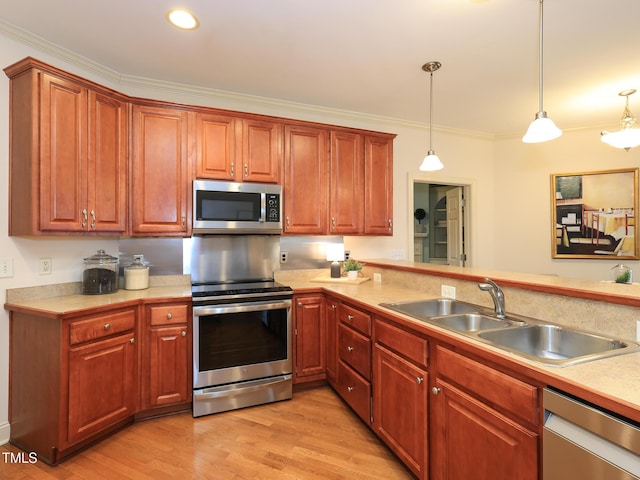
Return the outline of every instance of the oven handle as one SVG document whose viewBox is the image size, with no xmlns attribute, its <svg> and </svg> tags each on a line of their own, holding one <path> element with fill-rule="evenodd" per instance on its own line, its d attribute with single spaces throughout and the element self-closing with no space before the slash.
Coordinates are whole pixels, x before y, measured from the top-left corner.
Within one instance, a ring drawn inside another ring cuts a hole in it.
<svg viewBox="0 0 640 480">
<path fill-rule="evenodd" d="M 193 308 L 193 316 L 203 316 L 220 314 L 249 312 L 265 310 L 286 309 L 290 309 L 292 305 L 292 301 L 288 298 L 287 300 L 255 302 L 218 305 L 198 306 Z"/>
</svg>

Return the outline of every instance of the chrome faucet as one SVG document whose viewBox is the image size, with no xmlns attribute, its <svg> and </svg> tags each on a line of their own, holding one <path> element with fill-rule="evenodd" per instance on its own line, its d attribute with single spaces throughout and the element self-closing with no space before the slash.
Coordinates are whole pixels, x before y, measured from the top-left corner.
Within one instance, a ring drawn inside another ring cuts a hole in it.
<svg viewBox="0 0 640 480">
<path fill-rule="evenodd" d="M 488 291 L 492 298 L 494 303 L 495 311 L 495 316 L 498 318 L 503 319 L 506 317 L 505 312 L 505 300 L 503 291 L 501 289 L 495 282 L 488 278 L 484 278 L 484 283 L 479 283 L 478 286 L 482 291 Z"/>
</svg>

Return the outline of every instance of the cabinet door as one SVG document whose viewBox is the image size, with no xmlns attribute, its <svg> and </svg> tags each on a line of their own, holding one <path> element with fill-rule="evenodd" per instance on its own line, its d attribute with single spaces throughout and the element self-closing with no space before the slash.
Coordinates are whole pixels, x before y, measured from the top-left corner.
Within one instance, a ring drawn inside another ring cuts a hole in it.
<svg viewBox="0 0 640 480">
<path fill-rule="evenodd" d="M 87 89 L 67 80 L 60 79 L 45 73 L 41 74 L 40 126 L 40 231 L 53 231 L 80 232 L 85 230 L 86 223 L 83 211 L 86 207 L 85 200 L 87 196 L 86 187 L 87 172 L 86 167 L 87 140 L 86 129 L 87 103 Z"/>
<path fill-rule="evenodd" d="M 428 429 L 427 417 L 428 383 L 427 372 L 381 346 L 376 344 L 374 348 L 373 359 L 374 378 L 373 387 L 374 422 L 373 427 L 376 432 L 419 479 L 427 479 L 428 463 L 427 443 Z"/>
<path fill-rule="evenodd" d="M 393 139 L 386 137 L 365 136 L 365 210 L 364 233 L 372 235 L 393 235 L 393 230 Z"/>
<path fill-rule="evenodd" d="M 195 117 L 196 143 L 196 177 L 231 181 L 236 179 L 236 170 L 241 168 L 238 161 L 239 152 L 236 143 L 236 126 L 237 120 L 233 117 L 220 115 L 197 113 Z"/>
<path fill-rule="evenodd" d="M 478 400 L 447 383 L 437 379 L 435 385 L 437 394 L 431 398 L 432 435 L 431 440 L 432 449 L 431 470 L 432 478 L 436 480 L 467 480 L 471 478 L 478 480 L 538 480 L 538 435 L 510 420 Z"/>
<path fill-rule="evenodd" d="M 296 375 L 293 381 L 310 381 L 325 378 L 326 359 L 325 354 L 325 335 L 323 322 L 325 317 L 325 304 L 323 296 L 303 296 L 294 298 L 295 310 L 295 332 L 296 338 L 295 343 L 296 347 L 295 356 Z"/>
<path fill-rule="evenodd" d="M 337 349 L 338 339 L 338 310 L 339 300 L 330 297 L 326 299 L 326 320 L 325 324 L 326 336 L 326 373 L 328 381 L 335 385 L 337 381 L 338 363 L 338 353 Z"/>
<path fill-rule="evenodd" d="M 86 205 L 88 216 L 87 230 L 98 232 L 124 232 L 126 228 L 126 212 L 127 200 L 126 196 L 127 174 L 127 108 L 125 102 L 89 90 L 88 100 L 89 104 L 88 117 L 87 198 Z"/>
<path fill-rule="evenodd" d="M 133 153 L 131 173 L 132 235 L 149 235 L 162 234 L 166 236 L 185 236 L 189 235 L 190 215 L 190 203 L 189 199 L 190 185 L 188 158 L 188 116 L 186 111 L 174 109 L 133 105 Z"/>
<path fill-rule="evenodd" d="M 331 135 L 331 158 L 329 220 L 329 234 L 361 234 L 363 230 L 364 200 L 364 164 L 362 136 L 358 134 L 333 131 Z"/>
<path fill-rule="evenodd" d="M 135 389 L 136 349 L 134 336 L 131 332 L 125 334 L 70 349 L 69 354 L 68 417 L 68 429 L 67 440 L 69 445 L 88 437 L 135 414 Z"/>
<path fill-rule="evenodd" d="M 190 336 L 186 324 L 184 325 L 173 325 L 162 327 L 155 327 L 150 330 L 149 347 L 150 360 L 149 369 L 149 407 L 153 407 L 190 401 L 192 391 L 189 387 L 188 368 L 190 362 L 189 353 Z"/>
<path fill-rule="evenodd" d="M 285 126 L 284 197 L 284 234 L 323 234 L 327 232 L 328 182 L 328 139 L 326 130 L 299 126 Z"/>
<path fill-rule="evenodd" d="M 281 124 L 256 120 L 244 119 L 242 123 L 242 172 L 236 176 L 243 181 L 270 183 L 278 183 L 280 178 L 280 167 L 282 155 L 282 128 Z"/>
</svg>

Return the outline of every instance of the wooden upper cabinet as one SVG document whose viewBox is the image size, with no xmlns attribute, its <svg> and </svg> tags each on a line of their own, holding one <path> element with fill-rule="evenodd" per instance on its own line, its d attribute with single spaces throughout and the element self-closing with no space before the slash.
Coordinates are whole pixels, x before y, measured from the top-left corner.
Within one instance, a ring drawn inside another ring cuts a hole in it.
<svg viewBox="0 0 640 480">
<path fill-rule="evenodd" d="M 4 70 L 11 80 L 10 93 L 11 102 L 10 123 L 11 154 L 10 165 L 10 235 L 40 235 L 96 232 L 123 233 L 126 229 L 127 136 L 128 132 L 126 100 L 114 92 L 100 89 L 73 79 L 61 72 L 31 59 L 27 59 Z"/>
<path fill-rule="evenodd" d="M 204 113 L 195 113 L 196 147 L 196 177 L 231 181 L 235 180 L 235 172 L 239 147 L 236 141 L 236 118 L 227 116 Z"/>
<path fill-rule="evenodd" d="M 285 134 L 284 189 L 284 234 L 327 234 L 328 180 L 329 171 L 328 164 L 328 133 L 327 129 L 287 125 L 284 129 Z"/>
<path fill-rule="evenodd" d="M 365 146 L 365 207 L 364 233 L 371 235 L 393 235 L 393 136 L 377 136 L 367 135 L 364 140 Z"/>
<path fill-rule="evenodd" d="M 133 105 L 132 124 L 133 152 L 131 162 L 131 187 L 132 235 L 188 236 L 190 232 L 190 221 L 191 203 L 190 199 L 191 183 L 188 159 L 188 112 L 184 110 L 154 106 Z"/>
<path fill-rule="evenodd" d="M 282 156 L 282 127 L 279 123 L 198 112 L 195 116 L 196 126 L 196 177 L 241 182 L 279 183 L 280 167 Z"/>
<path fill-rule="evenodd" d="M 364 204 L 364 171 L 363 140 L 362 135 L 349 132 L 331 131 L 331 163 L 330 186 L 329 219 L 329 234 L 361 234 L 363 230 Z"/>
</svg>

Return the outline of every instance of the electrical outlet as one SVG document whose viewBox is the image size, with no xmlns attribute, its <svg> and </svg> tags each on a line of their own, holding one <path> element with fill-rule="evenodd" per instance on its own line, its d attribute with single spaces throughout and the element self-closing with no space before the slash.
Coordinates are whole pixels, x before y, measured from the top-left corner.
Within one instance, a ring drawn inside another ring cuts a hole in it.
<svg viewBox="0 0 640 480">
<path fill-rule="evenodd" d="M 41 275 L 50 275 L 52 272 L 52 262 L 51 258 L 40 258 L 39 273 Z"/>
<path fill-rule="evenodd" d="M 4 278 L 13 277 L 13 262 L 12 258 L 1 258 L 0 261 L 0 278 Z"/>
<path fill-rule="evenodd" d="M 382 282 L 382 275 L 379 273 L 374 273 L 373 276 L 373 282 L 380 283 Z"/>
<path fill-rule="evenodd" d="M 441 296 L 445 298 L 455 299 L 456 297 L 456 289 L 455 287 L 442 284 L 441 287 Z"/>
<path fill-rule="evenodd" d="M 351 254 L 350 250 L 345 250 L 344 255 L 344 261 L 349 260 Z"/>
<path fill-rule="evenodd" d="M 286 251 L 281 251 L 280 254 L 280 263 L 284 264 L 287 263 L 288 259 L 288 252 Z"/>
</svg>

